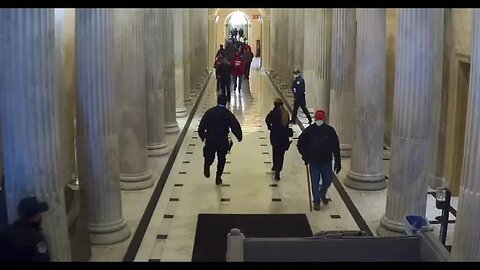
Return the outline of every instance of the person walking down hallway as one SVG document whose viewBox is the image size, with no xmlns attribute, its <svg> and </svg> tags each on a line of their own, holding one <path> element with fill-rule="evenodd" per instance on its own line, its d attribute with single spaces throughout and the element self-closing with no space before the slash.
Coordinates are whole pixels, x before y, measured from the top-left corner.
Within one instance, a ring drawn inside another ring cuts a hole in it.
<svg viewBox="0 0 480 270">
<path fill-rule="evenodd" d="M 288 138 L 293 136 L 293 131 L 289 127 L 289 113 L 284 107 L 283 101 L 278 97 L 274 102 L 274 107 L 269 113 L 266 117 L 265 121 L 270 132 L 270 142 L 272 146 L 273 158 L 273 165 L 272 169 L 275 173 L 275 180 L 280 180 L 280 173 L 283 167 L 284 157 L 285 152 L 289 149 L 291 142 Z"/>
<path fill-rule="evenodd" d="M 0 261 L 23 262 L 49 262 L 50 258 L 46 241 L 41 229 L 42 213 L 49 209 L 48 204 L 44 202 L 39 202 L 36 197 L 26 197 L 19 202 L 18 209 L 18 213 L 19 219 L 5 229 L 0 234 Z"/>
<path fill-rule="evenodd" d="M 231 64 L 232 66 L 233 89 L 235 91 L 237 87 L 237 80 L 238 82 L 238 90 L 240 91 L 241 89 L 243 78 L 244 73 L 245 75 L 245 61 L 241 56 L 239 52 L 235 52 L 235 57 Z"/>
<path fill-rule="evenodd" d="M 331 184 L 333 175 L 332 168 L 332 155 L 335 159 L 334 166 L 335 173 L 339 173 L 341 169 L 341 163 L 339 141 L 338 137 L 334 128 L 324 122 L 326 114 L 322 109 L 315 112 L 315 123 L 306 128 L 299 137 L 297 147 L 306 165 L 309 165 L 314 208 L 316 211 L 320 210 L 320 200 L 325 206 L 329 203 L 326 197 L 327 191 Z"/>
<path fill-rule="evenodd" d="M 252 51 L 250 46 L 247 44 L 245 44 L 245 79 L 249 80 L 250 71 L 252 60 L 253 62 L 254 55 Z"/>
<path fill-rule="evenodd" d="M 222 56 L 217 56 L 215 60 L 214 65 L 216 80 L 217 83 L 216 86 L 217 95 L 219 91 L 220 93 L 221 87 L 221 80 L 220 71 L 220 67 L 223 61 L 223 60 Z"/>
<path fill-rule="evenodd" d="M 218 74 L 220 81 L 220 91 L 222 95 L 226 98 L 227 102 L 230 102 L 231 92 L 230 88 L 231 82 L 231 76 L 232 68 L 230 64 L 230 62 L 228 62 L 227 58 L 224 57 L 221 61 L 221 63 L 217 64 L 218 72 L 215 72 Z"/>
<path fill-rule="evenodd" d="M 217 58 L 217 57 L 221 56 L 223 58 L 225 55 L 225 50 L 222 44 L 221 45 L 220 43 L 219 48 L 215 57 Z"/>
<path fill-rule="evenodd" d="M 294 73 L 294 79 L 292 85 L 292 91 L 294 95 L 294 107 L 293 109 L 291 123 L 294 124 L 296 123 L 297 117 L 298 108 L 300 107 L 304 113 L 307 117 L 310 125 L 312 121 L 309 111 L 306 107 L 305 88 L 305 81 L 301 74 L 300 70 L 296 69 L 293 73 Z"/>
<path fill-rule="evenodd" d="M 210 166 L 212 165 L 215 158 L 215 154 L 217 154 L 217 158 L 216 185 L 222 185 L 222 176 L 226 161 L 226 154 L 230 151 L 231 145 L 228 136 L 230 129 L 240 143 L 242 140 L 242 130 L 240 125 L 233 113 L 226 108 L 226 98 L 222 95 L 217 96 L 217 106 L 213 107 L 206 111 L 199 124 L 198 130 L 199 138 L 206 143 L 203 149 L 204 163 L 204 176 L 209 179 L 210 175 Z"/>
</svg>

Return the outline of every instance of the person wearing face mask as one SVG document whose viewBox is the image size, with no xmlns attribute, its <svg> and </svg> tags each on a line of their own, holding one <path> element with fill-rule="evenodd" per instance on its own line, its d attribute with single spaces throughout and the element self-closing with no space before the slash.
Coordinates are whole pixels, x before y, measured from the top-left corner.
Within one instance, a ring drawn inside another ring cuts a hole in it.
<svg viewBox="0 0 480 270">
<path fill-rule="evenodd" d="M 18 213 L 19 219 L 5 229 L 0 235 L 0 261 L 45 262 L 49 262 L 50 258 L 46 241 L 41 229 L 42 213 L 47 211 L 49 208 L 47 203 L 38 201 L 36 197 L 26 197 L 19 202 L 18 209 Z"/>
<path fill-rule="evenodd" d="M 287 151 L 291 143 L 289 137 L 293 137 L 293 132 L 288 126 L 289 119 L 289 115 L 288 111 L 284 108 L 282 99 L 278 98 L 274 100 L 274 107 L 266 117 L 265 121 L 270 132 L 270 142 L 272 146 L 273 158 L 273 165 L 272 169 L 275 173 L 275 180 L 280 181 L 280 173 L 283 167 L 284 157 L 285 152 Z"/>
<path fill-rule="evenodd" d="M 301 73 L 299 69 L 297 69 L 293 72 L 294 76 L 294 80 L 292 84 L 292 91 L 294 95 L 294 107 L 293 109 L 291 123 L 294 124 L 296 123 L 298 107 L 299 109 L 299 106 L 306 115 L 310 125 L 312 121 L 309 111 L 306 107 L 305 88 L 305 82 L 303 78 L 300 74 Z"/>
<path fill-rule="evenodd" d="M 326 116 L 324 110 L 318 110 L 315 114 L 315 123 L 306 128 L 299 137 L 297 147 L 306 165 L 309 165 L 310 176 L 314 207 L 313 207 L 315 211 L 320 211 L 320 201 L 326 206 L 329 202 L 326 197 L 327 191 L 331 184 L 333 175 L 332 168 L 332 155 L 334 158 L 334 171 L 338 174 L 341 169 L 341 164 L 339 140 L 335 130 L 333 127 L 324 122 Z"/>
</svg>

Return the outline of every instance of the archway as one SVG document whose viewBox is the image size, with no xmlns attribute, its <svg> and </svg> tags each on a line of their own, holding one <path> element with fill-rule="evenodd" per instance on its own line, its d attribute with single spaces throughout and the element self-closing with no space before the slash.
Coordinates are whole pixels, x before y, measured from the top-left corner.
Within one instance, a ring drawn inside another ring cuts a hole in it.
<svg viewBox="0 0 480 270">
<path fill-rule="evenodd" d="M 243 29 L 243 37 L 247 38 L 247 40 L 251 41 L 251 32 L 252 24 L 249 18 L 244 12 L 240 11 L 236 10 L 238 11 L 234 11 L 227 16 L 225 20 L 225 39 L 226 41 L 229 37 L 232 30 L 232 29 L 237 28 L 237 30 Z"/>
</svg>

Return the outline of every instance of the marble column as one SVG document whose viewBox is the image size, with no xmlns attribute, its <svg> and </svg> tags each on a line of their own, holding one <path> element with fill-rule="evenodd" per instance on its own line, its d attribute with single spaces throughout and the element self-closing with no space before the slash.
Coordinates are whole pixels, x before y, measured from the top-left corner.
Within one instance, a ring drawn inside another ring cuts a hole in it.
<svg viewBox="0 0 480 270">
<path fill-rule="evenodd" d="M 395 72 L 392 153 L 390 168 L 390 178 L 388 182 L 386 211 L 377 230 L 379 235 L 388 235 L 392 233 L 404 233 L 403 219 L 405 215 L 425 215 L 428 189 L 428 174 L 430 154 L 432 149 L 431 136 L 433 106 L 431 101 L 438 86 L 435 81 L 437 73 L 442 71 L 436 65 L 436 58 L 443 55 L 436 36 L 440 33 L 443 21 L 443 9 L 429 9 L 399 9 L 398 16 L 397 54 Z"/>
<path fill-rule="evenodd" d="M 270 70 L 271 68 L 270 52 L 271 48 L 271 29 L 270 25 L 271 23 L 270 16 L 266 15 L 265 15 L 263 16 L 262 17 L 262 29 L 261 50 L 261 66 L 263 70 Z"/>
<path fill-rule="evenodd" d="M 119 98 L 120 102 L 119 107 L 120 125 L 119 134 L 120 185 L 122 189 L 129 190 L 137 190 L 151 187 L 154 183 L 151 170 L 148 168 L 147 155 L 147 110 L 146 105 L 147 101 L 145 79 L 144 30 L 144 11 L 140 9 L 113 9 L 114 18 L 116 73 L 116 87 L 119 94 Z"/>
<path fill-rule="evenodd" d="M 174 9 L 174 50 L 175 72 L 175 87 L 176 109 L 176 117 L 183 117 L 187 116 L 187 111 L 184 102 L 184 65 L 185 56 L 184 53 L 184 42 L 183 40 L 185 35 L 184 30 L 183 19 L 184 9 Z"/>
<path fill-rule="evenodd" d="M 293 80 L 293 71 L 296 67 L 295 66 L 295 50 L 298 45 L 299 41 L 296 40 L 297 35 L 296 30 L 296 10 L 294 9 L 287 9 L 287 16 L 288 24 L 287 29 L 289 36 L 287 43 L 288 49 L 286 57 L 287 57 L 287 69 L 286 73 L 287 83 Z"/>
<path fill-rule="evenodd" d="M 120 176 L 118 158 L 119 141 L 118 124 L 116 120 L 117 101 L 115 87 L 115 61 L 113 48 L 114 34 L 113 13 L 112 9 L 76 9 L 76 40 L 77 104 L 77 159 L 80 187 L 85 192 L 87 203 L 87 209 L 89 222 L 88 227 L 90 234 L 91 243 L 101 245 L 112 244 L 128 239 L 130 231 L 122 214 L 122 205 L 119 178 Z"/>
<path fill-rule="evenodd" d="M 386 184 L 382 161 L 385 114 L 386 60 L 386 16 L 385 9 L 357 9 L 356 17 L 357 21 L 356 54 L 355 79 L 355 98 L 354 131 L 351 163 L 351 167 L 344 185 L 354 189 L 365 190 L 379 190 L 385 188 Z"/>
<path fill-rule="evenodd" d="M 176 118 L 175 71 L 174 29 L 174 9 L 165 9 L 165 14 L 163 18 L 164 35 L 162 39 L 163 45 L 162 44 L 163 52 L 163 86 L 165 90 L 165 104 L 164 108 L 165 120 L 165 133 L 170 134 L 179 132 L 179 127 Z"/>
<path fill-rule="evenodd" d="M 317 80 L 319 93 L 318 96 L 319 97 L 318 102 L 316 105 L 318 109 L 323 109 L 326 113 L 327 122 L 329 118 L 330 92 L 330 87 L 329 83 L 330 77 L 331 44 L 332 13 L 332 9 L 328 9 L 322 8 L 317 12 L 319 27 L 318 32 L 319 38 L 318 49 L 314 55 L 317 55 L 316 59 L 319 61 L 316 76 L 319 79 Z"/>
<path fill-rule="evenodd" d="M 314 112 L 319 102 L 319 93 L 320 89 L 317 75 L 317 71 L 319 67 L 319 58 L 316 57 L 320 41 L 319 30 L 320 24 L 319 22 L 318 9 L 305 9 L 304 14 L 304 38 L 309 41 L 304 43 L 303 67 L 302 74 L 305 80 L 306 92 L 306 103 L 309 111 Z"/>
<path fill-rule="evenodd" d="M 472 65 L 470 73 L 470 85 L 466 131 L 465 150 L 463 172 L 463 178 L 461 184 L 454 235 L 452 254 L 457 260 L 464 261 L 480 261 L 480 235 L 478 229 L 480 225 L 480 132 L 480 33 L 480 9 L 474 9 L 473 14 L 472 38 L 473 40 L 471 60 Z"/>
<path fill-rule="evenodd" d="M 354 103 L 355 94 L 354 90 L 355 84 L 355 41 L 356 22 L 355 9 L 345 9 L 333 9 L 332 18 L 332 38 L 331 71 L 330 98 L 330 119 L 329 124 L 335 128 L 340 141 L 341 157 L 350 157 L 353 139 L 354 110 L 355 102 Z"/>
<path fill-rule="evenodd" d="M 165 131 L 164 106 L 164 91 L 162 83 L 163 77 L 163 68 L 162 63 L 163 59 L 162 50 L 162 43 L 161 39 L 163 35 L 162 18 L 165 12 L 161 9 L 147 9 L 145 12 L 144 22 L 145 32 L 144 38 L 145 40 L 144 44 L 145 48 L 144 52 L 145 56 L 145 80 L 147 100 L 147 149 L 148 156 L 160 156 L 169 153 L 168 145 L 166 141 Z"/>
<path fill-rule="evenodd" d="M 303 70 L 304 44 L 304 9 L 295 9 L 295 31 L 294 36 L 295 34 L 294 45 L 294 60 L 293 69 L 297 69 Z"/>
<path fill-rule="evenodd" d="M 183 39 L 184 55 L 184 104 L 192 104 L 191 94 L 192 88 L 190 77 L 191 73 L 190 48 L 191 33 L 190 26 L 190 18 L 188 9 L 183 9 L 183 24 L 184 28 L 183 30 L 185 34 Z"/>
<path fill-rule="evenodd" d="M 215 60 L 215 56 L 218 49 L 219 44 L 217 44 L 217 41 L 215 35 L 215 30 L 216 26 L 215 22 L 217 18 L 217 15 L 210 15 L 209 13 L 208 18 L 208 58 L 209 62 L 208 65 L 208 69 L 214 71 L 213 65 L 211 63 Z"/>
<path fill-rule="evenodd" d="M 40 200 L 49 203 L 49 210 L 43 214 L 42 226 L 47 242 L 52 261 L 70 261 L 71 257 L 64 192 L 65 176 L 63 172 L 67 170 L 67 164 L 63 158 L 65 149 L 57 142 L 62 141 L 60 127 L 61 112 L 60 107 L 62 95 L 56 81 L 55 68 L 54 9 L 6 9 L 0 9 L 0 126 L 4 168 L 6 203 L 9 223 L 13 223 L 17 218 L 17 206 L 20 200 L 28 196 L 35 196 Z"/>
</svg>

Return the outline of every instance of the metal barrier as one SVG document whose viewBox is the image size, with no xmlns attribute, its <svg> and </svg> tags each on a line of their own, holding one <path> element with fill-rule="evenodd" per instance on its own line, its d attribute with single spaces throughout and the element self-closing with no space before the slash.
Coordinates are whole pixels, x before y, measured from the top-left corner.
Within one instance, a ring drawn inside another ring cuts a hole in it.
<svg viewBox="0 0 480 270">
<path fill-rule="evenodd" d="M 227 238 L 227 251 L 226 258 L 228 262 L 277 261 L 389 261 L 453 261 L 451 255 L 432 233 L 428 232 L 422 235 L 393 237 L 380 237 L 364 236 L 360 233 L 344 233 L 324 234 L 320 236 L 304 238 L 248 238 L 238 229 L 232 229 Z"/>
</svg>

